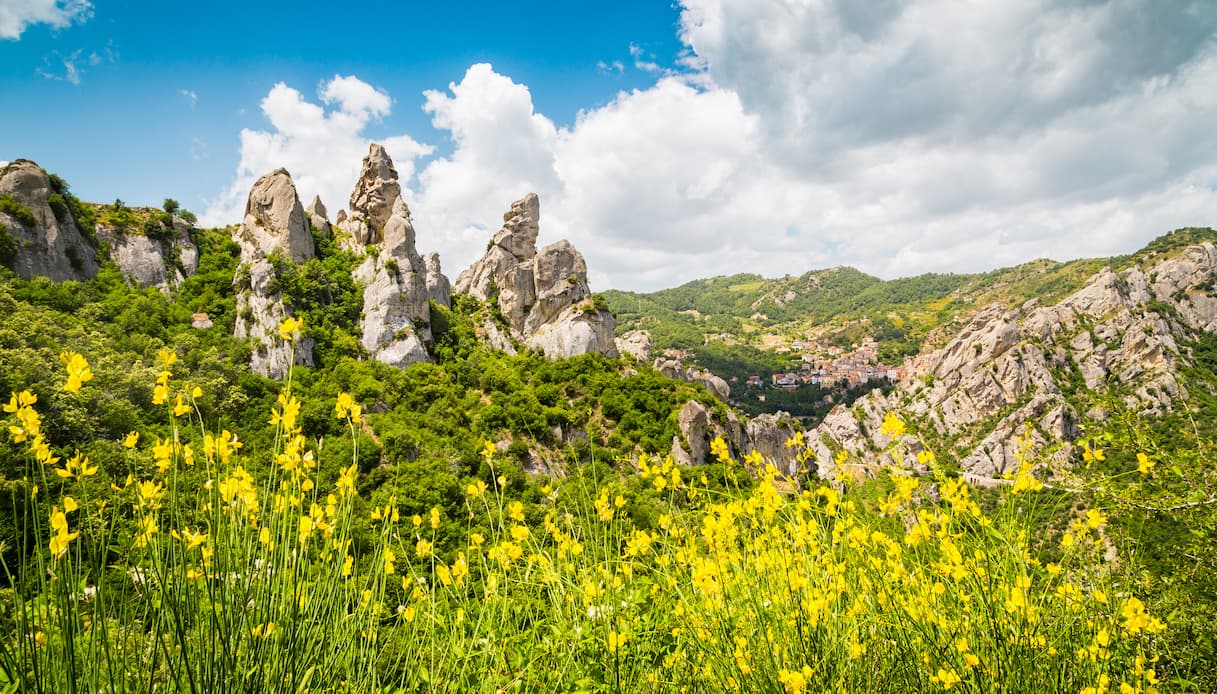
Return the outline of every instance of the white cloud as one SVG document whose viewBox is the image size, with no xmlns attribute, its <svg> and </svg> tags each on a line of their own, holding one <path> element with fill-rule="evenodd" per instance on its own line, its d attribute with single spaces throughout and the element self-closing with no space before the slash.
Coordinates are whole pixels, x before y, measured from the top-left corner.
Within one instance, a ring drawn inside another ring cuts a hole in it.
<svg viewBox="0 0 1217 694">
<path fill-rule="evenodd" d="M 568 237 L 584 252 L 598 287 L 657 288 L 715 274 L 755 272 L 772 276 L 846 263 L 889 278 L 929 271 L 977 271 L 1045 256 L 1061 259 L 1126 252 L 1177 226 L 1217 224 L 1217 41 L 1217 5 L 1202 2 L 1161 5 L 1145 0 L 1090 4 L 1048 2 L 959 5 L 949 0 L 814 3 L 747 0 L 685 0 L 680 34 L 689 49 L 648 88 L 624 93 L 561 129 L 534 108 L 529 88 L 477 64 L 445 91 L 427 91 L 423 107 L 452 145 L 451 154 L 428 162 L 407 190 L 423 250 L 439 249 L 452 276 L 480 254 L 508 204 L 530 190 L 542 195 L 541 244 Z M 280 84 L 262 104 L 276 132 L 243 134 L 244 198 L 254 170 L 346 167 L 339 190 L 348 192 L 366 145 L 356 135 L 367 120 L 389 110 L 389 96 L 355 80 L 349 85 L 353 114 L 340 106 L 328 113 Z M 404 179 L 428 147 L 390 148 Z M 323 152 L 335 129 L 361 146 Z M 287 148 L 298 164 L 271 146 L 282 139 L 299 145 Z M 633 61 L 652 62 L 643 48 L 630 46 Z"/>
<path fill-rule="evenodd" d="M 204 224 L 221 225 L 237 222 L 242 218 L 248 192 L 258 177 L 280 167 L 286 168 L 292 175 L 302 200 L 306 205 L 313 195 L 320 195 L 332 215 L 345 206 L 370 142 L 362 133 L 368 123 L 389 113 L 390 103 L 387 96 L 355 78 L 336 76 L 321 86 L 319 97 L 329 108 L 307 101 L 300 92 L 282 83 L 276 84 L 259 105 L 273 129 L 269 131 L 245 129 L 241 131 L 241 157 L 234 180 L 207 208 L 201 219 Z M 405 134 L 380 141 L 395 160 L 403 182 L 414 176 L 413 160 L 432 151 Z"/>
<path fill-rule="evenodd" d="M 192 108 L 196 106 L 198 102 L 198 95 L 194 90 L 184 89 L 178 89 L 178 93 L 189 101 Z"/>
<path fill-rule="evenodd" d="M 459 83 L 450 84 L 447 92 L 426 91 L 424 110 L 431 114 L 433 127 L 447 132 L 454 145 L 453 155 L 433 160 L 419 173 L 417 191 L 409 202 L 414 213 L 421 247 L 438 248 L 451 275 L 475 260 L 511 202 L 535 191 L 545 200 L 561 192 L 561 183 L 554 168 L 554 150 L 559 134 L 551 120 L 535 112 L 528 88 L 494 72 L 489 64 L 472 65 Z"/>
<path fill-rule="evenodd" d="M 37 73 L 47 79 L 67 82 L 74 85 L 79 85 L 82 77 L 87 71 L 86 67 L 91 68 L 106 63 L 116 62 L 118 55 L 113 51 L 112 40 L 103 49 L 101 53 L 93 51 L 84 57 L 84 49 L 78 49 L 66 55 L 54 50 L 48 55 L 42 57 L 43 66 L 35 69 Z"/>
<path fill-rule="evenodd" d="M 28 26 L 44 23 L 58 29 L 67 27 L 74 23 L 86 21 L 92 17 L 92 4 L 86 0 L 3 0 L 0 4 L 0 39 L 19 40 L 21 35 Z"/>
<path fill-rule="evenodd" d="M 78 65 L 83 49 L 79 49 L 65 56 L 56 50 L 49 55 L 43 57 L 43 66 L 36 69 L 37 73 L 47 79 L 67 82 L 74 85 L 79 85 L 82 71 Z"/>
</svg>

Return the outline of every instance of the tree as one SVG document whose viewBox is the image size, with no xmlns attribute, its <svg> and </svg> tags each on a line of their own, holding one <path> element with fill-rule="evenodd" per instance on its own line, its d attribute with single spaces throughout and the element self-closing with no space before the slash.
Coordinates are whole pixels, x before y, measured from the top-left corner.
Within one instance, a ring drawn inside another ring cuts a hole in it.
<svg viewBox="0 0 1217 694">
<path fill-rule="evenodd" d="M 163 202 L 162 207 L 163 211 L 172 215 L 181 208 L 179 202 L 171 198 L 166 198 Z"/>
</svg>

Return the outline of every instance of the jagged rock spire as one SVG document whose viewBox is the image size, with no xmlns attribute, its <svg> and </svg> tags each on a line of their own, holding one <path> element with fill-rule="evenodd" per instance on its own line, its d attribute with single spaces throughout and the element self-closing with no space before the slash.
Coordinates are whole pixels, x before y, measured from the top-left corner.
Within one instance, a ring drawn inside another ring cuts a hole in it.
<svg viewBox="0 0 1217 694">
<path fill-rule="evenodd" d="M 372 144 L 351 197 L 349 215 L 337 224 L 345 236 L 342 243 L 370 254 L 352 275 L 364 288 L 364 308 L 361 322 L 362 344 L 373 358 L 398 367 L 429 359 L 426 347 L 431 342 L 429 301 L 426 266 L 416 249 L 416 236 L 408 207 L 400 195 L 401 188 L 393 162 L 381 144 Z"/>
<path fill-rule="evenodd" d="M 549 245 L 538 253 L 536 243 L 539 234 L 540 208 L 538 195 L 531 193 L 512 204 L 503 217 L 503 225 L 494 236 L 485 255 L 459 275 L 454 289 L 484 301 L 495 301 L 511 327 L 514 337 L 554 358 L 572 356 L 592 351 L 614 356 L 618 353 L 611 336 L 616 322 L 611 313 L 599 309 L 592 305 L 586 264 L 581 254 L 565 239 Z"/>
<path fill-rule="evenodd" d="M 276 379 L 285 377 L 292 364 L 293 347 L 278 336 L 278 325 L 291 314 L 284 304 L 278 286 L 279 275 L 268 257 L 278 254 L 297 264 L 314 257 L 313 240 L 291 176 L 285 169 L 278 169 L 259 178 L 250 191 L 243 222 L 233 235 L 241 249 L 242 264 L 234 281 L 237 289 L 237 314 L 234 335 L 239 338 L 249 337 L 255 342 L 250 366 L 254 372 Z M 312 339 L 305 338 L 295 345 L 295 364 L 312 364 Z"/>
</svg>

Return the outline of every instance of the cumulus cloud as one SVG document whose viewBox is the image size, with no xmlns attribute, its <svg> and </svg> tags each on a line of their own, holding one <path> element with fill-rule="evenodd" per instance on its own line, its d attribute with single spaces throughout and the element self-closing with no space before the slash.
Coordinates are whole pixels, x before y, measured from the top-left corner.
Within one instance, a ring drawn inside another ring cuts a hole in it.
<svg viewBox="0 0 1217 694">
<path fill-rule="evenodd" d="M 74 23 L 86 21 L 92 17 L 92 4 L 86 0 L 6 0 L 0 4 L 0 39 L 18 40 L 26 28 L 31 25 L 44 23 L 58 29 L 67 27 Z"/>
<path fill-rule="evenodd" d="M 411 207 L 415 214 L 420 241 L 441 250 L 447 269 L 462 268 L 477 258 L 510 202 L 534 191 L 545 201 L 558 197 L 564 188 L 553 165 L 558 132 L 551 120 L 535 112 L 529 88 L 495 72 L 489 64 L 475 64 L 468 69 L 460 82 L 450 84 L 446 92 L 432 90 L 425 92 L 424 110 L 432 116 L 432 126 L 447 133 L 454 146 L 451 156 L 434 159 L 420 172 Z"/>
<path fill-rule="evenodd" d="M 302 201 L 306 204 L 317 194 L 332 212 L 345 207 L 370 142 L 363 134 L 366 125 L 390 113 L 391 102 L 388 96 L 354 77 L 335 76 L 319 88 L 320 104 L 308 101 L 299 91 L 283 83 L 276 84 L 260 103 L 261 111 L 271 124 L 272 130 L 243 129 L 241 133 L 241 157 L 234 180 L 207 208 L 201 219 L 203 223 L 217 226 L 241 221 L 249 189 L 259 176 L 283 166 L 292 174 Z M 403 181 L 409 181 L 414 174 L 413 163 L 415 158 L 431 153 L 431 147 L 420 143 L 407 135 L 398 135 L 381 141 L 395 161 Z"/>
<path fill-rule="evenodd" d="M 1217 222 L 1217 55 L 1217 5 L 1205 2 L 1157 4 L 1149 0 L 1079 3 L 1062 0 L 960 5 L 946 0 L 785 2 L 778 0 L 684 0 L 679 34 L 686 47 L 673 67 L 658 66 L 653 86 L 624 93 L 561 128 L 535 109 L 529 89 L 482 63 L 445 89 L 425 92 L 423 104 L 436 130 L 452 142 L 451 154 L 424 163 L 407 190 L 423 249 L 439 249 L 453 275 L 480 254 L 509 202 L 532 190 L 542 195 L 542 244 L 569 237 L 586 255 L 597 287 L 658 288 L 709 275 L 749 271 L 772 276 L 847 263 L 888 278 L 930 271 L 977 271 L 1046 256 L 1060 259 L 1127 252 L 1174 227 Z M 281 84 L 262 103 L 275 131 L 243 134 L 243 163 L 307 168 L 324 157 L 327 171 L 346 165 L 339 190 L 350 191 L 364 146 L 357 134 L 368 120 L 389 112 L 389 96 L 352 78 L 321 91 L 329 112 Z M 391 152 L 405 175 L 430 149 L 406 138 L 410 145 Z M 361 146 L 317 156 L 335 132 Z M 640 70 L 654 59 L 638 46 L 629 47 Z"/>
</svg>

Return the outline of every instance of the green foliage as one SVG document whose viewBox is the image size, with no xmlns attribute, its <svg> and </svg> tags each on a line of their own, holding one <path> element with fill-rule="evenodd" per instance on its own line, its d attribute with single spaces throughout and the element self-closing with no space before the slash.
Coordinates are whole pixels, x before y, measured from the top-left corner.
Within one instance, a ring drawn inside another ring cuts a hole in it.
<svg viewBox="0 0 1217 694">
<path fill-rule="evenodd" d="M 169 198 L 165 198 L 161 207 L 164 212 L 171 215 L 178 211 L 180 208 L 180 204 L 175 199 Z"/>
<path fill-rule="evenodd" d="M 5 213 L 15 218 L 18 222 L 27 227 L 32 227 L 36 225 L 37 221 L 32 211 L 27 207 L 23 205 L 10 194 L 0 194 L 0 213 Z"/>
<path fill-rule="evenodd" d="M 8 229 L 4 224 L 0 224 L 0 263 L 11 268 L 14 260 L 19 249 L 18 242 L 11 234 Z"/>
</svg>

